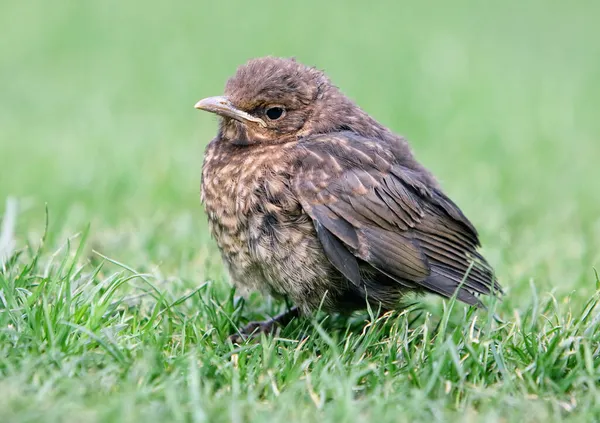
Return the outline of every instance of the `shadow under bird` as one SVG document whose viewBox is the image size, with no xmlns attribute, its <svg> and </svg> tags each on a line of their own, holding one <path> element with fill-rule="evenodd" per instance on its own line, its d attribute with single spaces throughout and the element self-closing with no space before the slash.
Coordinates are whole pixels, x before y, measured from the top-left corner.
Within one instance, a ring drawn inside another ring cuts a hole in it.
<svg viewBox="0 0 600 423">
<path fill-rule="evenodd" d="M 251 60 L 240 67 L 226 85 L 224 95 L 200 100 L 194 107 L 220 115 L 218 135 L 207 146 L 202 172 L 201 193 L 211 232 L 219 247 L 234 284 L 241 291 L 256 291 L 291 300 L 295 306 L 287 312 L 268 321 L 251 323 L 239 333 L 244 336 L 256 331 L 271 331 L 275 324 L 285 324 L 295 315 L 308 313 L 320 308 L 326 311 L 347 313 L 370 305 L 385 310 L 399 308 L 402 297 L 410 292 L 439 294 L 444 297 L 454 296 L 469 305 L 481 305 L 476 295 L 502 292 L 492 270 L 477 250 L 479 243 L 477 231 L 457 206 L 443 192 L 432 174 L 416 161 L 406 140 L 390 131 L 366 113 L 334 86 L 323 72 L 290 59 L 267 57 Z"/>
</svg>

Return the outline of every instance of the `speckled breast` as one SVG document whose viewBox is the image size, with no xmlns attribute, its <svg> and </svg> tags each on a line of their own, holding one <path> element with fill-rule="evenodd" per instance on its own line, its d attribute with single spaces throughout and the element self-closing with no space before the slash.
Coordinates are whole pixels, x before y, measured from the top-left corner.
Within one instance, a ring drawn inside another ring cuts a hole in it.
<svg viewBox="0 0 600 423">
<path fill-rule="evenodd" d="M 299 301 L 318 285 L 326 279 L 327 273 L 321 263 L 323 255 L 310 217 L 304 213 L 290 189 L 290 181 L 294 155 L 294 144 L 240 147 L 215 140 L 207 148 L 202 175 L 202 198 L 208 217 L 210 230 L 219 247 L 228 266 L 232 281 L 236 286 L 245 290 L 260 290 L 271 294 L 289 296 Z"/>
</svg>

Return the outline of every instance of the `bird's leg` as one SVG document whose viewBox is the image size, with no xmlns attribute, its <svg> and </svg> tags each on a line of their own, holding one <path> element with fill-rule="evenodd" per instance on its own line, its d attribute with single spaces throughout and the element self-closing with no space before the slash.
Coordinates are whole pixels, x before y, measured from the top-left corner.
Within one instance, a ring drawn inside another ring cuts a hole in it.
<svg viewBox="0 0 600 423">
<path fill-rule="evenodd" d="M 300 315 L 298 307 L 294 306 L 268 320 L 251 322 L 239 330 L 239 332 L 234 334 L 229 337 L 232 343 L 240 343 L 250 337 L 255 337 L 260 335 L 261 333 L 270 334 L 274 333 L 277 327 L 285 326 L 292 320 Z"/>
</svg>

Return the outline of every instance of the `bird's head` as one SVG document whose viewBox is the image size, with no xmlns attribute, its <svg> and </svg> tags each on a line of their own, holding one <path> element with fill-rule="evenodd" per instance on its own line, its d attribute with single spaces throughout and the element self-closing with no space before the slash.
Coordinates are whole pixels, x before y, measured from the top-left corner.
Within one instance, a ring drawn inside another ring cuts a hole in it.
<svg viewBox="0 0 600 423">
<path fill-rule="evenodd" d="M 336 88 L 322 71 L 301 64 L 292 59 L 267 57 L 251 60 L 238 68 L 236 74 L 227 81 L 224 95 L 202 99 L 194 106 L 198 109 L 215 113 L 221 116 L 220 131 L 220 139 L 240 145 L 285 143 L 303 136 L 349 130 L 365 136 L 378 135 L 389 132 L 366 114 Z"/>
</svg>

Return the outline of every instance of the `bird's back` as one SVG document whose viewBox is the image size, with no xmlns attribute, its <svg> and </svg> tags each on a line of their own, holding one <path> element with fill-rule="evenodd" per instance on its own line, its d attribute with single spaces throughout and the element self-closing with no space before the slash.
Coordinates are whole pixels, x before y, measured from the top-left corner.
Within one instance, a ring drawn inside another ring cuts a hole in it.
<svg viewBox="0 0 600 423">
<path fill-rule="evenodd" d="M 448 297 L 456 293 L 459 299 L 470 304 L 480 304 L 475 294 L 487 294 L 500 292 L 500 288 L 487 262 L 478 252 L 479 240 L 475 228 L 458 207 L 441 190 L 429 174 L 420 172 L 413 159 L 406 161 L 406 155 L 399 155 L 393 140 L 382 142 L 348 131 L 312 137 L 301 145 L 307 152 L 295 171 L 294 193 L 313 220 L 326 254 L 338 270 L 355 285 L 374 291 L 383 288 L 377 281 L 395 280 L 397 289 L 433 292 Z M 363 276 L 365 267 L 375 276 L 370 279 Z M 405 142 L 398 137 L 397 144 Z"/>
</svg>

